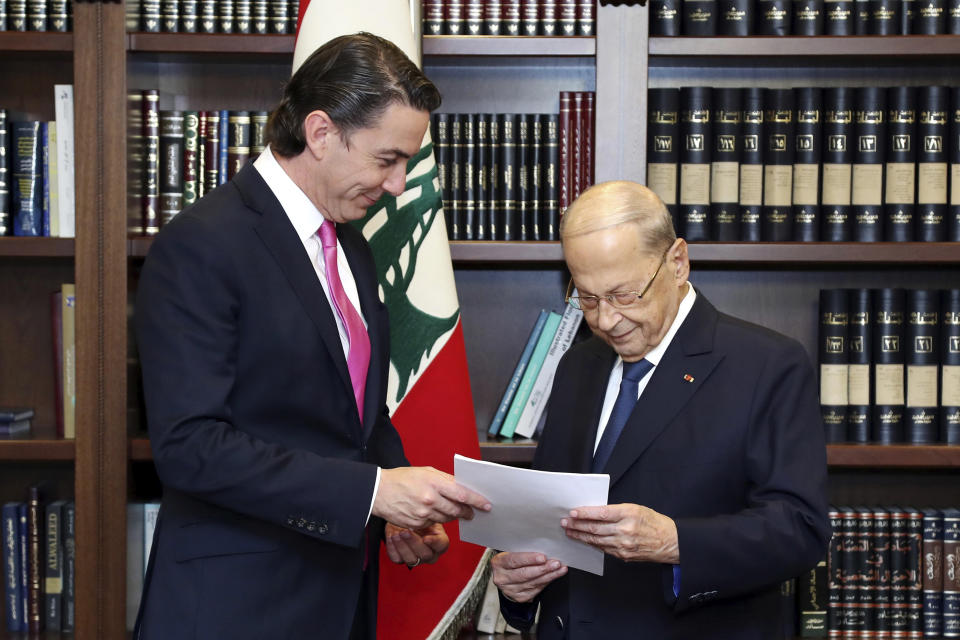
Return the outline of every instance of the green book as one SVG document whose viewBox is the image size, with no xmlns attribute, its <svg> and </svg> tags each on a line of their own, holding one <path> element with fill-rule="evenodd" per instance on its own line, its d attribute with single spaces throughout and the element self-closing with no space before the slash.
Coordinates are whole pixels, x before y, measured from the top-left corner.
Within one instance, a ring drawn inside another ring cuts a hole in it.
<svg viewBox="0 0 960 640">
<path fill-rule="evenodd" d="M 536 344 L 527 367 L 520 382 L 500 432 L 501 436 L 512 437 L 532 389 L 560 323 L 561 314 L 550 311 Z"/>
</svg>

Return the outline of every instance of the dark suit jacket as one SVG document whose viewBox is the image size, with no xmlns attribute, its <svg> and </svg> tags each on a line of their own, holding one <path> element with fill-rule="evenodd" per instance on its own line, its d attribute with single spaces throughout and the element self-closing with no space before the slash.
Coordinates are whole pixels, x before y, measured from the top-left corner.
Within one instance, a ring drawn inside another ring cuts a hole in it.
<svg viewBox="0 0 960 640">
<path fill-rule="evenodd" d="M 673 566 L 648 563 L 626 563 L 607 555 L 603 578 L 574 569 L 542 591 L 538 640 L 644 637 L 658 640 L 711 638 L 765 640 L 781 637 L 779 583 L 810 568 L 824 557 L 830 530 L 827 514 L 825 445 L 814 374 L 808 356 L 798 342 L 718 312 L 699 292 L 694 306 L 655 369 L 604 470 L 610 474 L 609 504 L 636 503 L 671 517 L 677 524 L 681 572 L 679 597 L 673 597 Z M 588 473 L 606 385 L 617 354 L 596 337 L 572 348 L 561 361 L 550 398 L 548 419 L 533 463 L 536 469 Z M 511 606 L 512 624 L 524 624 Z"/>
<path fill-rule="evenodd" d="M 374 259 L 362 235 L 350 225 L 338 225 L 338 236 L 357 283 L 362 313 L 368 323 L 372 352 L 366 388 L 364 422 L 361 427 L 334 316 L 310 260 L 285 212 L 257 171 L 248 165 L 232 180 L 177 216 L 156 238 L 140 275 L 136 307 L 136 325 L 151 443 L 164 494 L 141 609 L 141 637 L 147 640 L 231 638 L 347 637 L 361 593 L 363 560 L 369 554 L 367 605 L 371 631 L 375 614 L 377 545 L 383 529 L 374 517 L 367 537 L 364 529 L 373 494 L 377 465 L 389 468 L 406 464 L 399 437 L 389 420 L 385 403 L 388 368 L 389 338 L 387 311 L 378 298 Z"/>
</svg>

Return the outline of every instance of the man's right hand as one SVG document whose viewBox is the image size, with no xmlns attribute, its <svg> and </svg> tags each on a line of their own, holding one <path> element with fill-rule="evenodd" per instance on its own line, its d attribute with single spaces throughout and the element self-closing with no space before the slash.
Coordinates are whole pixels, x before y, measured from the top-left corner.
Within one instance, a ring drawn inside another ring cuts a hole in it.
<svg viewBox="0 0 960 640">
<path fill-rule="evenodd" d="M 544 554 L 531 552 L 502 552 L 493 557 L 491 562 L 493 569 L 493 582 L 507 598 L 516 602 L 524 603 L 532 601 L 549 583 L 566 574 L 568 568 L 559 561 L 547 558 Z"/>
<path fill-rule="evenodd" d="M 454 477 L 431 467 L 402 467 L 382 470 L 378 489 L 371 513 L 401 527 L 418 529 L 433 523 L 443 523 L 457 518 L 472 519 L 474 508 L 489 512 L 491 505 L 486 498 L 456 483 Z"/>
</svg>

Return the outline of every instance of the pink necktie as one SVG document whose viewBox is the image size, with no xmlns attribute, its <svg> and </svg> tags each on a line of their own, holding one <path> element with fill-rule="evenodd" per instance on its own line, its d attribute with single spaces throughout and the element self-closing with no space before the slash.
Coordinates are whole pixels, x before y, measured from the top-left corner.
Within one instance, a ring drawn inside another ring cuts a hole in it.
<svg viewBox="0 0 960 640">
<path fill-rule="evenodd" d="M 353 388 L 361 424 L 363 420 L 363 407 L 366 377 L 369 366 L 371 351 L 369 337 L 360 315 L 348 298 L 343 288 L 337 266 L 337 244 L 335 224 L 325 220 L 318 230 L 321 242 L 329 292 L 337 312 L 346 330 L 349 343 L 347 365 Z"/>
</svg>

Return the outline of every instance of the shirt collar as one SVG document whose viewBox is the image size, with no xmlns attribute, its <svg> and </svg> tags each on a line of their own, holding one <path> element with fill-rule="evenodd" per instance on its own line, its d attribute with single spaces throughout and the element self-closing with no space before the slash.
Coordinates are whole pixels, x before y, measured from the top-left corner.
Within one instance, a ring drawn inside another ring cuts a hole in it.
<svg viewBox="0 0 960 640">
<path fill-rule="evenodd" d="M 324 220 L 323 216 L 317 208 L 298 185 L 292 180 L 279 163 L 268 145 L 254 162 L 254 166 L 260 174 L 280 203 L 302 241 L 315 234 Z"/>
<path fill-rule="evenodd" d="M 692 285 L 688 283 L 688 290 L 678 307 L 676 315 L 668 331 L 660 343 L 643 357 L 657 367 L 675 335 L 691 310 L 695 300 L 696 294 Z M 622 365 L 622 359 L 618 357 L 618 365 Z"/>
</svg>

